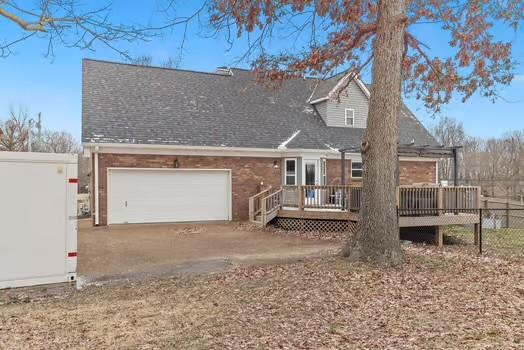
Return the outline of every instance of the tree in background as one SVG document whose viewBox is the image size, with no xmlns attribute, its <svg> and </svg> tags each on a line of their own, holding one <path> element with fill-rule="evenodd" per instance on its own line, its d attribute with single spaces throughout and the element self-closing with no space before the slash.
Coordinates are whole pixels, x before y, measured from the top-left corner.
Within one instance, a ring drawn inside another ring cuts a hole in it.
<svg viewBox="0 0 524 350">
<path fill-rule="evenodd" d="M 57 153 L 70 153 L 75 154 L 80 152 L 80 146 L 70 133 L 63 131 L 54 131 L 42 129 L 41 120 L 36 123 L 31 123 L 27 109 L 21 107 L 17 110 L 11 107 L 8 118 L 2 122 L 0 120 L 0 151 L 28 152 L 30 148 L 34 152 Z M 31 141 L 31 147 L 28 146 Z"/>
<path fill-rule="evenodd" d="M 432 134 L 440 145 L 447 147 L 464 146 L 466 142 L 466 137 L 462 123 L 447 117 L 443 117 L 436 126 L 432 128 Z M 453 159 L 450 158 L 440 159 L 438 167 L 439 178 L 448 180 L 454 178 L 454 170 Z M 462 174 L 457 174 L 460 179 Z M 461 156 L 464 152 L 460 152 Z"/>
<path fill-rule="evenodd" d="M 452 118 L 444 117 L 439 122 L 431 131 L 438 142 L 446 146 L 463 146 L 459 160 L 461 164 L 459 179 L 465 184 L 482 186 L 483 192 L 487 195 L 494 197 L 500 196 L 509 198 L 518 199 L 524 195 L 524 131 L 514 131 L 497 138 L 482 139 L 469 136 L 465 133 L 461 123 Z M 439 162 L 439 178 L 450 181 L 453 177 L 453 171 L 452 160 L 442 158 Z"/>
<path fill-rule="evenodd" d="M 130 63 L 137 65 L 147 66 L 151 66 L 154 65 L 154 61 L 152 56 L 150 55 L 142 55 L 135 58 L 129 59 Z M 176 68 L 178 67 L 180 62 L 175 59 L 171 57 L 168 57 L 168 58 L 162 61 L 159 65 L 159 67 L 168 68 Z"/>
<path fill-rule="evenodd" d="M 28 128 L 29 128 L 28 121 L 28 115 L 27 110 L 20 108 L 17 111 L 11 106 L 8 119 L 4 121 L 0 121 L 0 151 L 12 151 L 14 152 L 27 151 L 28 139 L 29 139 Z"/>
<path fill-rule="evenodd" d="M 367 65 L 372 64 L 372 84 L 367 128 L 361 146 L 364 173 L 361 228 L 346 246 L 346 253 L 350 259 L 390 265 L 399 264 L 402 260 L 395 203 L 397 148 L 399 141 L 399 119 L 401 104 L 401 90 L 424 101 L 427 108 L 437 111 L 456 93 L 466 99 L 476 92 L 488 97 L 495 98 L 497 84 L 508 84 L 512 78 L 511 43 L 496 41 L 492 31 L 494 25 L 508 25 L 514 28 L 522 21 L 524 2 L 516 0 L 499 1 L 419 0 L 351 0 L 347 1 L 309 0 L 268 1 L 263 0 L 213 0 L 210 7 L 211 16 L 210 21 L 217 31 L 225 32 L 228 37 L 250 35 L 249 54 L 255 56 L 253 67 L 260 81 L 278 83 L 286 79 L 300 78 L 306 75 L 322 78 L 330 75 L 341 66 L 356 75 Z M 432 53 L 428 44 L 433 38 L 418 38 L 412 29 L 421 24 L 439 26 L 449 37 L 450 53 L 442 57 Z M 277 36 L 284 37 L 290 42 L 305 40 L 306 44 L 294 51 L 291 47 L 278 54 L 272 54 L 269 49 L 271 40 Z"/>
</svg>

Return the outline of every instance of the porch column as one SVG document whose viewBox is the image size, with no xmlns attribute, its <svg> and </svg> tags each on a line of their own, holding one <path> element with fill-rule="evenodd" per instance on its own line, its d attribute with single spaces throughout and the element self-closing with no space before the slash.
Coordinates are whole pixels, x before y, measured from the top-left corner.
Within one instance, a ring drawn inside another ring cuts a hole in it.
<svg viewBox="0 0 524 350">
<path fill-rule="evenodd" d="M 458 173 L 457 152 L 457 148 L 455 147 L 453 147 L 453 156 L 454 174 L 454 186 L 458 186 Z"/>
<path fill-rule="evenodd" d="M 346 165 L 345 158 L 345 151 L 341 151 L 341 184 L 343 187 L 346 183 L 345 174 L 345 163 Z"/>
</svg>

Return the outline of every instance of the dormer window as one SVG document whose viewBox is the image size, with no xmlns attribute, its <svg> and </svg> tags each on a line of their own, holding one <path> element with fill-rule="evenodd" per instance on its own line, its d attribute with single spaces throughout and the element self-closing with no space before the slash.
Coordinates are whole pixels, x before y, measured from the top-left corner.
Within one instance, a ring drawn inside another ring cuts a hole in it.
<svg viewBox="0 0 524 350">
<path fill-rule="evenodd" d="M 345 108 L 345 126 L 354 126 L 354 121 L 355 123 L 354 116 L 354 109 Z"/>
</svg>

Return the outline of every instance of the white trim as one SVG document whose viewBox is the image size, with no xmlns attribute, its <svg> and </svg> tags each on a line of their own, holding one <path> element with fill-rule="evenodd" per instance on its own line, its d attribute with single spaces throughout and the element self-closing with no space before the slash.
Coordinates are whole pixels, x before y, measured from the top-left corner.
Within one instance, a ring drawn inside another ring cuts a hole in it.
<svg viewBox="0 0 524 350">
<path fill-rule="evenodd" d="M 233 192 L 232 179 L 232 169 L 220 169 L 198 168 L 145 168 L 123 167 L 108 167 L 106 173 L 106 193 L 107 203 L 109 203 L 110 185 L 110 171 L 116 171 L 120 170 L 131 171 L 137 170 L 138 171 L 170 171 L 183 172 L 187 171 L 226 172 L 228 173 L 229 180 L 228 189 L 229 195 L 228 202 L 228 221 L 232 221 L 233 202 L 232 204 L 233 197 L 232 190 Z M 109 204 L 106 209 L 107 225 L 109 225 Z"/>
<path fill-rule="evenodd" d="M 329 99 L 330 98 L 326 96 L 326 97 L 319 98 L 315 100 L 311 101 L 308 102 L 311 104 L 317 104 L 317 103 L 325 101 Z"/>
<path fill-rule="evenodd" d="M 99 215 L 100 211 L 99 206 L 99 163 L 98 153 L 97 151 L 94 155 L 94 168 L 93 172 L 94 180 L 94 190 L 95 212 L 95 225 L 99 225 L 100 220 L 99 219 Z"/>
<path fill-rule="evenodd" d="M 361 89 L 367 97 L 369 100 L 370 96 L 370 92 L 368 88 L 366 86 L 360 79 L 357 75 L 355 80 L 357 84 Z"/>
<path fill-rule="evenodd" d="M 355 110 L 352 108 L 346 108 L 344 109 L 345 113 L 344 125 L 347 127 L 354 127 L 355 123 Z M 351 111 L 352 115 L 350 118 L 352 122 L 350 123 L 352 124 L 348 124 L 348 111 Z"/>
<path fill-rule="evenodd" d="M 277 147 L 277 149 L 282 150 L 287 148 L 287 144 L 288 144 L 299 134 L 301 130 L 297 130 L 287 139 Z"/>
<path fill-rule="evenodd" d="M 315 185 L 319 185 L 321 181 L 321 168 L 320 161 L 321 163 L 321 158 L 303 158 L 302 161 L 302 170 L 301 168 L 302 174 L 302 181 L 301 185 L 306 185 L 306 163 L 310 162 L 314 164 L 315 166 Z"/>
<path fill-rule="evenodd" d="M 287 170 L 287 161 L 294 161 L 295 163 L 295 169 L 294 174 L 295 182 L 294 186 L 297 186 L 298 184 L 298 163 L 297 158 L 284 158 L 284 185 L 288 185 L 287 182 L 287 175 L 288 177 Z"/>
<path fill-rule="evenodd" d="M 83 143 L 84 149 L 89 153 L 97 152 L 99 153 L 132 154 L 163 155 L 183 155 L 206 156 L 255 157 L 279 158 L 288 157 L 300 157 L 306 155 L 325 157 L 331 159 L 336 159 L 340 158 L 340 153 L 334 149 L 282 149 L 258 148 L 223 147 L 201 146 L 158 145 L 134 144 L 113 144 Z M 355 157 L 358 154 L 354 153 Z"/>
<path fill-rule="evenodd" d="M 354 163 L 360 163 L 361 165 L 360 169 L 356 169 L 354 170 L 359 170 L 363 172 L 363 164 L 362 160 L 358 161 L 354 161 L 352 160 L 350 164 L 351 164 L 351 170 L 350 175 L 351 173 L 351 179 L 362 179 L 363 177 L 364 176 L 357 177 L 359 176 L 353 176 L 353 167 Z"/>
<path fill-rule="evenodd" d="M 31 152 L 1 152 L 0 157 L 0 162 L 20 162 L 43 163 L 50 163 L 77 164 L 78 159 L 76 154 L 51 153 Z"/>
<path fill-rule="evenodd" d="M 63 273 L 65 274 L 46 276 L 21 279 L 4 281 L 0 281 L 0 290 L 10 288 L 27 287 L 31 286 L 52 284 L 59 283 L 66 283 L 76 281 L 76 273 Z"/>
<path fill-rule="evenodd" d="M 355 81 L 357 85 L 362 91 L 369 100 L 370 96 L 370 92 L 369 90 L 361 80 L 358 75 L 359 74 L 354 74 L 353 72 L 349 72 L 339 80 L 333 89 L 329 91 L 329 93 L 325 96 L 312 101 L 309 101 L 310 104 L 315 104 L 327 100 L 331 99 L 333 94 L 339 89 L 342 84 L 346 82 L 349 78 L 352 78 L 352 81 Z"/>
<path fill-rule="evenodd" d="M 164 145 L 135 144 L 91 143 L 84 143 L 83 147 L 88 154 L 96 153 L 133 154 L 158 155 L 179 155 L 235 157 L 287 158 L 300 157 L 306 158 L 311 157 L 323 157 L 329 159 L 340 159 L 340 152 L 336 149 L 331 147 L 324 149 L 288 149 L 250 148 L 228 147 L 196 146 Z M 439 160 L 439 158 L 420 157 L 400 157 L 400 161 L 425 161 L 434 162 Z M 345 158 L 357 161 L 361 161 L 361 153 L 347 153 Z"/>
</svg>

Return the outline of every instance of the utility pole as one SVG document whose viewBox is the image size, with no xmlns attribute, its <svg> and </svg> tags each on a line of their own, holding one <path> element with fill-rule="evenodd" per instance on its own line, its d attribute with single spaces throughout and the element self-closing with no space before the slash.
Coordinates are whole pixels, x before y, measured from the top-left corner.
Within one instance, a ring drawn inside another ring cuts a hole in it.
<svg viewBox="0 0 524 350">
<path fill-rule="evenodd" d="M 41 142 L 42 132 L 41 111 L 40 113 L 39 111 L 38 116 L 38 120 L 36 124 L 36 127 L 38 131 L 37 136 L 38 134 L 38 140 L 39 144 Z"/>
</svg>

